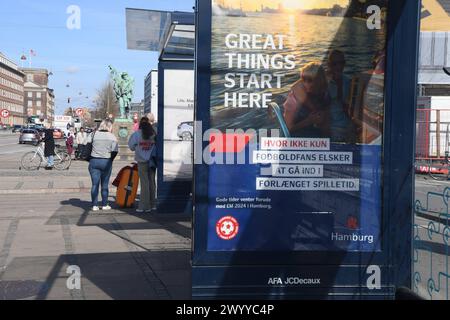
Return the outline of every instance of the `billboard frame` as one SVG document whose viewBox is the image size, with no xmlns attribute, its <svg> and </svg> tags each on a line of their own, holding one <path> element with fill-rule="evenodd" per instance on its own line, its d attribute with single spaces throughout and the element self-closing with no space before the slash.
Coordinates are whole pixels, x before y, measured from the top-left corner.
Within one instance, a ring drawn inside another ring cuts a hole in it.
<svg viewBox="0 0 450 320">
<path fill-rule="evenodd" d="M 314 272 L 314 268 L 325 271 L 331 267 L 336 276 L 333 288 L 323 288 L 318 295 L 333 291 L 335 295 L 361 293 L 361 296 L 376 297 L 361 289 L 365 282 L 346 282 L 350 277 L 346 269 L 355 271 L 356 267 L 360 276 L 364 276 L 368 266 L 375 265 L 383 269 L 383 290 L 378 292 L 380 297 L 393 298 L 396 287 L 412 287 L 412 273 L 413 213 L 415 112 L 417 95 L 419 26 L 420 18 L 420 1 L 392 0 L 389 3 L 388 17 L 389 21 L 387 37 L 387 59 L 385 87 L 385 103 L 384 160 L 382 218 L 382 251 L 373 253 L 349 252 L 208 252 L 207 247 L 208 225 L 208 182 L 209 170 L 207 164 L 195 165 L 194 174 L 193 276 L 193 297 L 206 297 L 230 295 L 239 295 L 243 287 L 247 288 L 245 296 L 267 297 L 272 292 L 269 287 L 259 292 L 246 281 L 245 277 L 255 277 L 277 271 L 282 273 L 296 269 L 302 272 Z M 210 128 L 210 95 L 204 93 L 210 93 L 212 17 L 211 0 L 196 0 L 196 54 L 195 121 L 201 121 L 204 131 Z M 290 292 L 282 290 L 275 296 L 297 296 L 296 291 Z M 343 288 L 346 284 L 354 288 L 338 291 L 337 287 Z M 298 296 L 303 296 L 306 291 L 298 290 Z M 235 284 L 240 281 L 244 285 L 239 288 Z M 209 144 L 203 141 L 203 150 Z"/>
</svg>

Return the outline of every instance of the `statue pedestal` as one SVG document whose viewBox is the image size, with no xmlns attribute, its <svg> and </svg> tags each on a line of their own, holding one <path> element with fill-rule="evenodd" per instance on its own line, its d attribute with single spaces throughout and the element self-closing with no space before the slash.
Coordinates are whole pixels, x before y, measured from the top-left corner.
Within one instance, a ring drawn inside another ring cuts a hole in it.
<svg viewBox="0 0 450 320">
<path fill-rule="evenodd" d="M 125 161 L 134 161 L 135 154 L 129 149 L 128 144 L 129 139 L 134 132 L 133 130 L 134 122 L 129 119 L 115 119 L 113 127 L 113 133 L 118 139 L 119 146 L 119 150 L 118 159 Z"/>
</svg>

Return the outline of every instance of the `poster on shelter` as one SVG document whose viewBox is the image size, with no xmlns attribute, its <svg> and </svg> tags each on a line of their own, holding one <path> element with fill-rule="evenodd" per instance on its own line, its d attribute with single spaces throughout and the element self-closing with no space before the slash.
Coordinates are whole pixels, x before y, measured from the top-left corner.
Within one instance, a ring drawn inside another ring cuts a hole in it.
<svg viewBox="0 0 450 320">
<path fill-rule="evenodd" d="M 212 0 L 211 102 L 210 111 L 211 137 L 209 169 L 208 251 L 284 252 L 300 251 L 344 251 L 373 252 L 381 249 L 382 198 L 382 158 L 384 119 L 384 91 L 386 44 L 387 1 L 307 0 L 284 0 L 280 1 L 254 0 Z"/>
</svg>

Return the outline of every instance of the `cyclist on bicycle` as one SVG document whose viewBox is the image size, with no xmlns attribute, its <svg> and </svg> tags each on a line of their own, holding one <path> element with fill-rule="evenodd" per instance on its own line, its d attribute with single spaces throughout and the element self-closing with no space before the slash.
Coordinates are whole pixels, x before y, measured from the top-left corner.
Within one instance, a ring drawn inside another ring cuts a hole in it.
<svg viewBox="0 0 450 320">
<path fill-rule="evenodd" d="M 53 135 L 53 130 L 49 128 L 45 130 L 43 142 L 45 143 L 44 154 L 44 155 L 47 159 L 47 165 L 45 169 L 48 170 L 53 170 L 54 165 L 55 147 L 55 143 Z"/>
</svg>

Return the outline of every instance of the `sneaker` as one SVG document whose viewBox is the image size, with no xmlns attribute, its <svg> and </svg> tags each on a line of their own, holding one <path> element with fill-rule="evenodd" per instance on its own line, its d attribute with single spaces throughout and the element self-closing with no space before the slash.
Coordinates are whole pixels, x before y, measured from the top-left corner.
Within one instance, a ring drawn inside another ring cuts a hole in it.
<svg viewBox="0 0 450 320">
<path fill-rule="evenodd" d="M 144 210 L 138 209 L 135 211 L 138 213 L 144 213 Z"/>
<path fill-rule="evenodd" d="M 102 207 L 103 212 L 104 211 L 108 211 L 112 209 L 109 205 Z"/>
<path fill-rule="evenodd" d="M 98 206 L 94 206 L 92 210 L 95 212 L 100 211 L 100 208 Z"/>
</svg>

